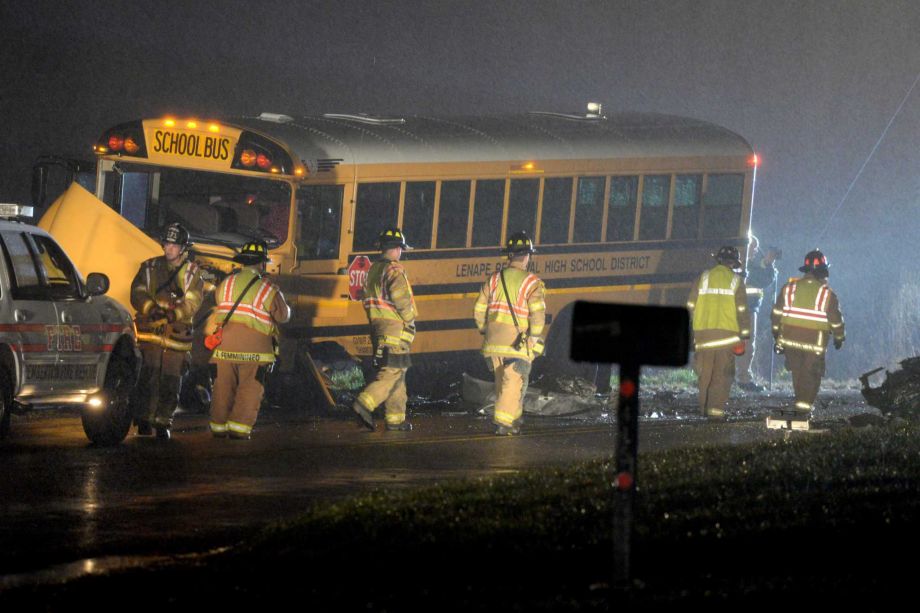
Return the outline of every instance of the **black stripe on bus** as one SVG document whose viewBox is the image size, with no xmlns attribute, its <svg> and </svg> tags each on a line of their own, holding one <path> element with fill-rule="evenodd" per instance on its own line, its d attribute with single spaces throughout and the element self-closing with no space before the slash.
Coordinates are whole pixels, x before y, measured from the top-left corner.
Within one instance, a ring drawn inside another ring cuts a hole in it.
<svg viewBox="0 0 920 613">
<path fill-rule="evenodd" d="M 611 275 L 591 277 L 561 278 L 555 278 L 544 280 L 548 288 L 552 289 L 565 288 L 586 288 L 627 285 L 647 284 L 678 283 L 691 282 L 697 278 L 698 273 L 682 273 L 660 274 L 651 273 L 642 275 L 615 276 Z M 417 285 L 413 286 L 413 293 L 418 296 L 429 295 L 478 292 L 483 282 L 475 282 L 473 283 L 439 284 Z"/>
<path fill-rule="evenodd" d="M 442 320 L 416 321 L 417 332 L 443 331 L 476 329 L 475 321 L 472 316 L 468 318 Z M 369 335 L 370 328 L 368 324 L 332 326 L 315 326 L 310 328 L 310 336 L 317 338 L 348 336 Z M 552 321 L 552 315 L 546 314 L 546 324 L 549 325 Z"/>
</svg>

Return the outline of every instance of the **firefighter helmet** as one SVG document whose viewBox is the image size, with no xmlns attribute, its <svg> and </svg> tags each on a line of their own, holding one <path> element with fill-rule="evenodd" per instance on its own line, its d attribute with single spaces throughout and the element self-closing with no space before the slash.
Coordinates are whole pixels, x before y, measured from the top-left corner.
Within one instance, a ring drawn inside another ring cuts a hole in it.
<svg viewBox="0 0 920 613">
<path fill-rule="evenodd" d="M 399 247 L 403 249 L 412 249 L 407 243 L 404 235 L 400 229 L 396 227 L 389 227 L 380 233 L 377 242 L 379 249 L 384 250 L 390 249 L 395 247 Z"/>
<path fill-rule="evenodd" d="M 525 231 L 519 231 L 509 236 L 506 242 L 506 245 L 503 251 L 508 254 L 531 254 L 536 252 L 533 242 Z"/>
<path fill-rule="evenodd" d="M 238 253 L 233 259 L 234 262 L 240 263 L 245 266 L 263 263 L 270 261 L 267 246 L 265 242 L 260 240 L 254 240 L 244 244 Z"/>
<path fill-rule="evenodd" d="M 164 228 L 161 238 L 161 243 L 171 243 L 180 245 L 183 249 L 187 247 L 190 241 L 190 237 L 188 232 L 180 223 L 172 223 Z"/>
<path fill-rule="evenodd" d="M 828 272 L 829 264 L 827 258 L 820 250 L 816 248 L 806 254 L 803 266 L 799 267 L 799 271 L 805 273 L 813 272 L 824 273 Z"/>
<path fill-rule="evenodd" d="M 739 252 L 737 248 L 733 246 L 722 246 L 714 257 L 718 263 L 728 266 L 733 269 L 741 268 L 742 264 Z"/>
</svg>

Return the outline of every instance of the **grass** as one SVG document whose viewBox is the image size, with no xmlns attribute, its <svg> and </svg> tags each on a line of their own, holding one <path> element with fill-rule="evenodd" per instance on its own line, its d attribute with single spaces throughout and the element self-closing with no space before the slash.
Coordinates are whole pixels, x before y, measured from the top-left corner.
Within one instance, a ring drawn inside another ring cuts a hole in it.
<svg viewBox="0 0 920 613">
<path fill-rule="evenodd" d="M 916 521 L 920 507 L 920 428 L 916 423 L 878 428 L 844 429 L 824 435 L 803 435 L 750 446 L 682 449 L 640 456 L 632 559 L 634 581 L 628 590 L 610 592 L 605 587 L 612 571 L 612 465 L 601 461 L 498 478 L 446 483 L 411 491 L 381 492 L 313 507 L 299 520 L 266 528 L 226 553 L 200 557 L 194 561 L 77 580 L 63 586 L 15 589 L 0 595 L 0 608 L 22 606 L 69 609 L 96 602 L 100 594 L 144 593 L 143 607 L 196 604 L 275 607 L 284 602 L 318 606 L 322 610 L 599 610 L 620 608 L 639 610 L 689 606 L 728 610 L 814 605 L 887 610 L 912 593 L 914 563 L 900 560 L 899 551 L 910 556 L 918 535 Z"/>
</svg>

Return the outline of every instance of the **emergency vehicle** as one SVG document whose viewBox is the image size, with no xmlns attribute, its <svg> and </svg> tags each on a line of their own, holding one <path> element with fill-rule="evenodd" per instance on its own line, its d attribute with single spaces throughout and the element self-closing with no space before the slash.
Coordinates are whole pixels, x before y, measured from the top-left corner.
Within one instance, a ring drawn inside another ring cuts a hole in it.
<svg viewBox="0 0 920 613">
<path fill-rule="evenodd" d="M 6 438 L 11 426 L 11 414 L 33 409 L 68 406 L 81 408 L 83 428 L 88 438 L 97 445 L 115 445 L 125 438 L 132 420 L 129 408 L 129 396 L 136 382 L 140 360 L 132 318 L 128 311 L 115 300 L 104 295 L 110 286 L 106 274 L 93 272 L 84 279 L 56 240 L 44 230 L 18 220 L 23 216 L 31 216 L 31 207 L 0 203 L 0 386 L 0 438 Z"/>
</svg>

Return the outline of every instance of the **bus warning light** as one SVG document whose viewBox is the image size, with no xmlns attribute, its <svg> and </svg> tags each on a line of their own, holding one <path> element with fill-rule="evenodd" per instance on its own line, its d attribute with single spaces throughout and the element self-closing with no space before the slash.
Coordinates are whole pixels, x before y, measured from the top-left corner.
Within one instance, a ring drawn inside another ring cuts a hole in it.
<svg viewBox="0 0 920 613">
<path fill-rule="evenodd" d="M 164 125 L 168 127 L 174 127 L 176 122 L 172 119 L 168 118 L 164 120 Z"/>
<path fill-rule="evenodd" d="M 256 152 L 250 149 L 246 149 L 241 152 L 240 157 L 240 163 L 245 167 L 252 167 L 256 162 Z"/>
<path fill-rule="evenodd" d="M 263 153 L 259 153 L 256 159 L 256 163 L 258 167 L 264 170 L 268 169 L 272 166 L 272 161 L 270 157 Z"/>
<path fill-rule="evenodd" d="M 197 128 L 197 122 L 189 120 L 186 125 L 188 129 L 193 129 Z"/>
<path fill-rule="evenodd" d="M 108 147 L 113 151 L 121 151 L 124 145 L 124 141 L 123 137 L 119 134 L 111 134 L 108 140 Z"/>
<path fill-rule="evenodd" d="M 209 124 L 208 129 L 209 131 L 214 133 L 218 133 L 220 130 L 219 126 L 217 124 L 211 123 L 213 124 Z"/>
<path fill-rule="evenodd" d="M 140 147 L 135 140 L 133 136 L 127 136 L 124 141 L 124 149 L 126 153 L 133 154 L 137 153 L 139 151 Z"/>
</svg>

